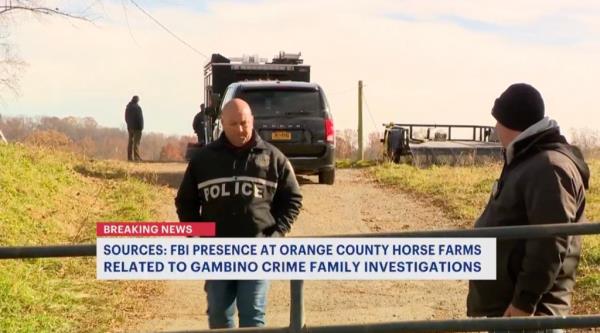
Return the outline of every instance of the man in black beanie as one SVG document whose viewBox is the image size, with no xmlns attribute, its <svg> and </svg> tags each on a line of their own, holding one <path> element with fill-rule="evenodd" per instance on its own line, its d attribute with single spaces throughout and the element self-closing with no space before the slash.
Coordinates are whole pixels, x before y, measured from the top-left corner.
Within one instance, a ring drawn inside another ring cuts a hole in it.
<svg viewBox="0 0 600 333">
<path fill-rule="evenodd" d="M 588 186 L 589 170 L 580 152 L 576 147 L 569 145 L 560 132 L 556 122 L 544 116 L 544 104 L 541 94 L 531 85 L 520 83 L 512 85 L 497 98 L 492 109 L 492 116 L 497 120 L 496 131 L 504 150 L 505 162 L 500 177 L 494 184 L 489 202 L 475 224 L 475 228 L 564 223 L 578 223 L 584 221 L 585 193 Z M 580 236 L 565 236 L 537 239 L 497 240 L 497 255 L 496 280 L 470 280 L 467 302 L 468 316 L 505 317 L 538 315 L 563 316 L 569 313 L 581 247 Z M 562 330 L 549 330 L 557 333 Z"/>
</svg>

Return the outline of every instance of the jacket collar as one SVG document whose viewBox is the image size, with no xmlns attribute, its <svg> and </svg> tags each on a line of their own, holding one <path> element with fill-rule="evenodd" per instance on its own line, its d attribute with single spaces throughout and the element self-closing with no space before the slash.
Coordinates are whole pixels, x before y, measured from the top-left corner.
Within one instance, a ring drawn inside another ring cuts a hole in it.
<svg viewBox="0 0 600 333">
<path fill-rule="evenodd" d="M 577 147 L 569 145 L 565 138 L 560 133 L 559 127 L 555 121 L 545 117 L 544 119 L 528 128 L 523 132 L 508 146 L 505 155 L 506 161 L 504 171 L 508 167 L 513 165 L 537 152 L 545 150 L 553 150 L 561 153 L 566 156 L 574 163 L 582 177 L 585 189 L 589 188 L 589 183 L 590 173 L 589 168 L 585 162 L 583 155 Z"/>
<path fill-rule="evenodd" d="M 556 121 L 546 117 L 544 118 L 523 131 L 510 143 L 506 149 L 506 164 L 510 164 L 518 156 L 528 150 L 537 143 L 540 139 L 545 138 L 550 134 L 555 135 L 560 135 L 560 130 Z"/>
</svg>

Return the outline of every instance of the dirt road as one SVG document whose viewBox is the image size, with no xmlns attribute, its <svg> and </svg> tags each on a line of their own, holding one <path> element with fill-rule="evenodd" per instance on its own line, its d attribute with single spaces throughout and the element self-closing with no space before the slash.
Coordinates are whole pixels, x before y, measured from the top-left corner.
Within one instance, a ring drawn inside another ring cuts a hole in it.
<svg viewBox="0 0 600 333">
<path fill-rule="evenodd" d="M 300 177 L 304 199 L 304 207 L 295 225 L 291 236 L 350 234 L 384 231 L 418 230 L 452 228 L 454 224 L 445 218 L 439 210 L 426 203 L 416 201 L 411 196 L 392 189 L 379 187 L 360 170 L 338 170 L 335 186 L 316 185 L 316 177 Z M 466 281 L 306 281 L 304 286 L 305 294 L 305 319 L 307 325 L 326 325 L 416 320 L 462 318 L 465 310 Z M 124 331 L 133 332 L 198 330 L 207 328 L 206 304 L 201 281 L 165 282 L 165 292 L 151 300 L 148 305 L 152 313 L 147 319 L 128 322 Z M 269 326 L 287 326 L 289 322 L 289 281 L 272 281 L 267 312 L 267 322 Z M 169 177 L 163 183 L 175 187 L 178 182 L 173 176 L 173 166 L 169 167 L 149 165 L 149 169 L 168 170 Z M 172 211 L 172 218 L 176 219 L 174 209 L 168 206 Z M 177 165 L 177 171 L 183 170 L 184 166 Z"/>
</svg>

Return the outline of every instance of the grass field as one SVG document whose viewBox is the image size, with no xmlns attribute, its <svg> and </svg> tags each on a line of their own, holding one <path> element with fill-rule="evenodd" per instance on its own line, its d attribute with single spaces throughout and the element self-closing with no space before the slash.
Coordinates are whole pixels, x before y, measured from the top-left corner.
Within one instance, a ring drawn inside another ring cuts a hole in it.
<svg viewBox="0 0 600 333">
<path fill-rule="evenodd" d="M 126 172 L 108 163 L 97 163 L 81 160 L 71 154 L 44 149 L 15 145 L 0 145 L 0 246 L 15 245 L 37 245 L 95 243 L 95 221 L 118 221 L 151 220 L 159 218 L 159 200 L 164 196 L 161 189 L 127 176 Z M 117 327 L 124 317 L 149 295 L 157 292 L 157 283 L 97 281 L 95 275 L 95 258 L 6 260 L 0 260 L 0 332 L 105 332 L 110 327 Z M 85 177 L 82 173 L 95 174 L 95 177 Z"/>
<path fill-rule="evenodd" d="M 499 164 L 465 167 L 435 166 L 423 169 L 404 164 L 397 164 L 385 163 L 368 169 L 380 183 L 394 186 L 411 193 L 421 200 L 425 200 L 443 209 L 447 216 L 458 221 L 462 227 L 471 227 L 474 221 L 480 214 L 488 199 L 493 181 L 499 176 L 501 169 Z M 575 312 L 580 314 L 589 313 L 600 313 L 600 235 L 584 236 L 584 247 L 578 273 L 575 300 Z M 600 222 L 600 191 L 597 186 L 600 181 L 600 159 L 588 160 L 592 176 L 590 189 L 587 193 L 586 217 L 592 221 Z"/>
<path fill-rule="evenodd" d="M 94 243 L 95 239 L 95 221 L 112 221 L 164 220 L 161 209 L 165 198 L 172 196 L 166 189 L 148 184 L 130 176 L 125 163 L 115 162 L 95 162 L 83 160 L 71 154 L 42 148 L 34 148 L 18 145 L 0 145 L 0 242 L 0 246 Z M 138 314 L 148 298 L 160 292 L 159 284 L 154 282 L 115 282 L 97 281 L 95 275 L 95 258 L 0 260 L 0 332 L 103 332 L 116 328 L 132 313 Z M 479 167 L 435 167 L 420 169 L 405 165 L 341 162 L 337 163 L 341 167 L 367 168 L 380 182 L 400 188 L 443 209 L 450 218 L 463 222 L 463 227 L 469 227 L 485 205 L 491 184 L 501 171 L 498 165 Z M 600 313 L 600 236 L 586 237 L 575 302 L 577 313 Z M 600 221 L 600 193 L 594 185 L 600 168 L 600 160 L 591 160 L 592 187 L 588 194 L 587 217 L 595 221 Z"/>
</svg>

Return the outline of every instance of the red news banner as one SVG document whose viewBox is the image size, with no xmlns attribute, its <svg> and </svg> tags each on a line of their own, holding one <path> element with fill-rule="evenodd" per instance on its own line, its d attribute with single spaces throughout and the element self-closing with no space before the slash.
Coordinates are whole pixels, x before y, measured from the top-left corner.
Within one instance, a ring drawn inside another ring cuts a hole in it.
<svg viewBox="0 0 600 333">
<path fill-rule="evenodd" d="M 215 222 L 195 222 L 191 223 L 169 222 L 97 222 L 97 237 L 115 237 L 119 236 L 134 237 L 147 237 L 170 236 L 184 236 L 211 237 L 215 236 Z"/>
</svg>

